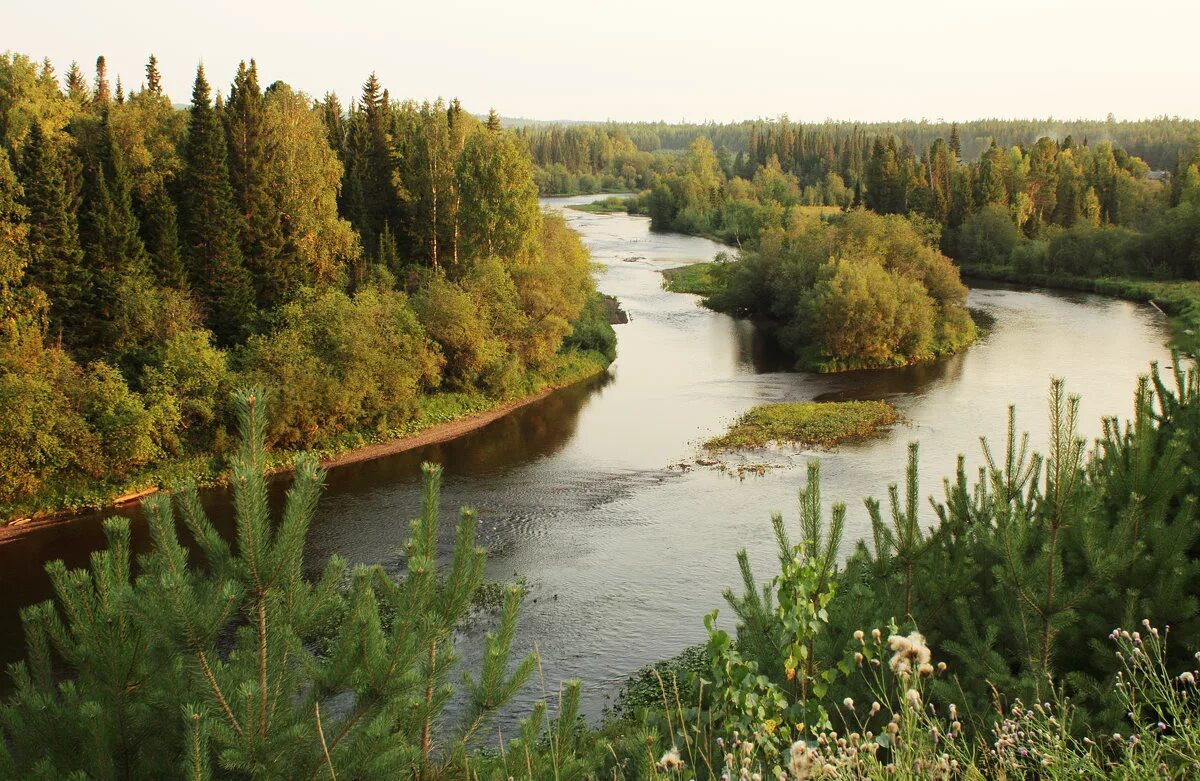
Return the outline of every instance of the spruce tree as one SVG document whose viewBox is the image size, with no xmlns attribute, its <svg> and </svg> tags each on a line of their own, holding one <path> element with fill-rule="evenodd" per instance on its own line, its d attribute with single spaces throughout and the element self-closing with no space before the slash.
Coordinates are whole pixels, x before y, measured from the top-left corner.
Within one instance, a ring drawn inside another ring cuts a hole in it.
<svg viewBox="0 0 1200 781">
<path fill-rule="evenodd" d="M 96 74 L 93 92 L 93 104 L 101 108 L 107 107 L 111 99 L 111 90 L 107 74 L 107 70 L 105 57 L 101 55 L 96 59 Z"/>
<path fill-rule="evenodd" d="M 160 181 L 150 193 L 138 205 L 138 217 L 142 240 L 148 254 L 151 269 L 155 280 L 158 284 L 178 289 L 185 287 L 187 283 L 187 275 L 179 245 L 178 216 L 177 208 L 164 183 Z"/>
<path fill-rule="evenodd" d="M 161 77 L 156 56 L 151 54 L 146 66 L 146 82 L 145 89 L 149 94 L 157 97 L 162 95 Z"/>
<path fill-rule="evenodd" d="M 206 315 L 206 321 L 223 345 L 235 344 L 249 334 L 255 318 L 253 282 L 245 267 L 239 244 L 241 222 L 235 205 L 226 162 L 227 151 L 224 133 L 210 99 L 210 88 L 201 65 L 195 81 L 180 193 L 180 237 L 192 288 L 197 292 Z"/>
<path fill-rule="evenodd" d="M 378 246 L 378 240 L 386 223 L 393 234 L 398 223 L 399 199 L 395 180 L 397 175 L 390 129 L 392 111 L 386 93 L 373 72 L 364 84 L 356 109 L 352 112 L 348 130 L 344 196 L 344 215 L 360 233 L 365 248 L 370 252 Z"/>
<path fill-rule="evenodd" d="M 281 302 L 286 291 L 278 261 L 284 242 L 278 206 L 269 188 L 267 170 L 273 145 L 264 122 L 264 100 L 258 81 L 256 63 L 252 59 L 249 66 L 241 62 L 222 114 L 228 145 L 229 178 L 241 222 L 240 244 L 246 267 L 253 279 L 258 307 L 263 310 L 271 309 Z"/>
<path fill-rule="evenodd" d="M 65 83 L 68 98 L 77 105 L 83 105 L 89 102 L 90 98 L 90 93 L 84 75 L 77 62 L 73 61 L 70 66 L 65 77 Z"/>
<path fill-rule="evenodd" d="M 325 125 L 330 146 L 337 155 L 339 160 L 345 163 L 346 147 L 346 130 L 342 106 L 336 94 L 331 92 L 326 94 L 321 104 L 322 118 Z"/>
<path fill-rule="evenodd" d="M 64 158 L 68 153 L 45 133 L 39 122 L 32 125 L 22 156 L 20 177 L 24 192 L 23 204 L 28 212 L 30 260 L 27 272 L 30 280 L 49 297 L 52 326 L 66 343 L 73 344 L 80 331 L 87 309 L 92 283 L 90 271 L 86 268 L 79 240 L 75 199 L 67 177 L 69 166 Z"/>
<path fill-rule="evenodd" d="M 94 149 L 89 150 L 85 179 L 84 200 L 80 216 L 80 238 L 87 264 L 92 276 L 92 287 L 85 332 L 88 343 L 99 355 L 105 354 L 121 341 L 119 310 L 126 295 L 135 287 L 146 284 L 148 267 L 145 248 L 139 233 L 140 227 L 134 212 L 129 182 L 106 112 L 101 122 Z"/>
</svg>

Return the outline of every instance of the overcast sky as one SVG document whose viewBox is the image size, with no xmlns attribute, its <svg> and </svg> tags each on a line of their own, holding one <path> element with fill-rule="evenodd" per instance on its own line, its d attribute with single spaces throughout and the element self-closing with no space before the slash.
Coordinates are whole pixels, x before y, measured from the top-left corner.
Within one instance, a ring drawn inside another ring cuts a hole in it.
<svg viewBox="0 0 1200 781">
<path fill-rule="evenodd" d="M 336 90 L 346 103 L 373 69 L 394 97 L 459 97 L 470 111 L 544 119 L 731 120 L 787 114 L 795 120 L 969 119 L 982 117 L 1139 118 L 1164 114 L 1200 118 L 1200 62 L 1194 40 L 1200 25 L 1200 0 L 817 0 L 635 0 L 418 0 L 314 2 L 310 0 L 197 0 L 193 2 L 103 2 L 2 0 L 0 46 L 54 61 L 60 74 L 76 59 L 91 77 L 95 55 L 105 54 L 113 80 L 120 73 L 128 89 L 142 84 L 145 58 L 153 51 L 159 58 L 166 89 L 176 103 L 187 102 L 196 64 L 203 60 L 211 82 L 225 93 L 239 59 L 256 58 L 264 85 L 279 78 L 315 96 Z"/>
</svg>

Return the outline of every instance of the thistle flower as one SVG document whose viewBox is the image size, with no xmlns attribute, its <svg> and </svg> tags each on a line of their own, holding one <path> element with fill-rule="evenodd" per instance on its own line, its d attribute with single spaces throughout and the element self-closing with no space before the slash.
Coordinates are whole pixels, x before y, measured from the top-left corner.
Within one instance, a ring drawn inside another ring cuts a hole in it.
<svg viewBox="0 0 1200 781">
<path fill-rule="evenodd" d="M 843 705 L 845 709 L 849 710 L 853 710 L 854 706 L 854 702 L 852 698 L 846 697 L 843 701 Z"/>
<path fill-rule="evenodd" d="M 911 689 L 911 688 L 906 691 L 905 697 L 908 704 L 915 709 L 920 709 L 922 702 L 920 693 L 915 689 Z"/>
<path fill-rule="evenodd" d="M 657 766 L 660 772 L 674 772 L 682 769 L 684 764 L 676 747 L 672 747 L 671 749 L 663 754 Z"/>
<path fill-rule="evenodd" d="M 803 741 L 797 741 L 791 745 L 789 767 L 792 777 L 795 781 L 803 781 L 809 777 L 812 769 L 813 761 L 813 753 Z"/>
<path fill-rule="evenodd" d="M 924 637 L 919 632 L 915 631 L 906 636 L 898 635 L 891 635 L 888 639 L 888 648 L 894 652 L 889 663 L 895 673 L 903 675 L 910 673 L 914 667 L 930 664 L 931 660 L 931 654 Z"/>
</svg>

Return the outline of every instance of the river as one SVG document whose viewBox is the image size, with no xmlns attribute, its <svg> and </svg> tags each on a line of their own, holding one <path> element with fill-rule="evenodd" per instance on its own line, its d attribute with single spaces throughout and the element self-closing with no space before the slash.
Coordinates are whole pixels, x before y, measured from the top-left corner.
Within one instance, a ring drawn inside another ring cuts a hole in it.
<svg viewBox="0 0 1200 781">
<path fill-rule="evenodd" d="M 495 580 L 523 577 L 530 587 L 517 644 L 540 649 L 547 689 L 570 677 L 584 680 L 584 713 L 596 717 L 620 680 L 636 669 L 704 639 L 702 616 L 722 604 L 721 589 L 739 582 L 734 551 L 746 546 L 761 578 L 773 574 L 772 511 L 793 520 L 806 459 L 820 458 L 825 502 L 847 502 L 846 549 L 870 531 L 862 497 L 885 497 L 888 484 L 902 478 L 907 443 L 921 442 L 922 493 L 942 496 L 941 476 L 952 474 L 958 453 L 980 463 L 979 436 L 1003 437 L 1009 403 L 1018 405 L 1019 422 L 1039 448 L 1045 440 L 1050 377 L 1065 376 L 1070 391 L 1082 394 L 1083 434 L 1096 436 L 1103 415 L 1129 415 L 1136 378 L 1153 361 L 1169 364 L 1166 320 L 1150 307 L 1088 295 L 975 288 L 969 303 L 996 318 L 990 334 L 962 354 L 931 365 L 895 370 L 824 375 L 784 372 L 750 324 L 700 308 L 697 298 L 663 291 L 660 270 L 710 258 L 724 247 L 705 239 L 649 232 L 647 218 L 565 211 L 598 262 L 598 287 L 619 299 L 631 322 L 618 326 L 619 356 L 608 375 L 564 390 L 452 442 L 333 470 L 308 542 L 309 564 L 315 572 L 331 554 L 400 571 L 409 520 L 418 508 L 418 464 L 426 459 L 445 464 L 443 500 L 447 522 L 459 505 L 476 507 L 481 521 L 480 540 L 490 551 L 488 577 Z M 677 468 L 695 460 L 699 443 L 724 429 L 738 414 L 757 403 L 828 398 L 886 398 L 911 421 L 882 436 L 829 453 L 778 453 L 770 460 L 792 466 L 741 480 L 708 467 Z M 40 530 L 0 545 L 0 655 L 8 661 L 21 653 L 17 607 L 48 594 L 41 563 L 54 556 L 80 566 L 101 539 L 98 517 Z M 220 490 L 204 497 L 214 514 L 228 515 L 228 500 Z M 479 628 L 468 632 L 466 657 L 475 657 Z M 546 199 L 552 209 L 596 198 Z M 535 683 L 521 705 L 542 693 Z"/>
</svg>

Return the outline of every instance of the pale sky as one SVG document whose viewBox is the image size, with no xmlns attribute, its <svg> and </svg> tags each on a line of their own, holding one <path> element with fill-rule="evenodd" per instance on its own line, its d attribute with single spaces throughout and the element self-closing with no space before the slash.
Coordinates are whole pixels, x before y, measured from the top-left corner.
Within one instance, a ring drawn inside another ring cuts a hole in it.
<svg viewBox="0 0 1200 781">
<path fill-rule="evenodd" d="M 347 103 L 373 69 L 394 98 L 459 97 L 468 111 L 544 119 L 726 121 L 788 114 L 794 120 L 968 119 L 985 117 L 1102 118 L 1111 112 L 1120 120 L 1165 115 L 1200 118 L 1200 61 L 1194 38 L 1200 26 L 1200 0 L 994 0 L 724 0 L 556 0 L 395 0 L 391 2 L 283 0 L 112 2 L 0 0 L 0 47 L 53 60 L 60 74 L 76 59 L 91 79 L 96 54 L 106 55 L 112 80 L 120 73 L 127 88 L 140 86 L 148 53 L 157 54 L 168 94 L 177 103 L 188 102 L 196 64 L 203 60 L 211 83 L 226 93 L 239 59 L 257 58 L 263 86 L 279 78 L 317 97 L 332 89 Z"/>
</svg>

